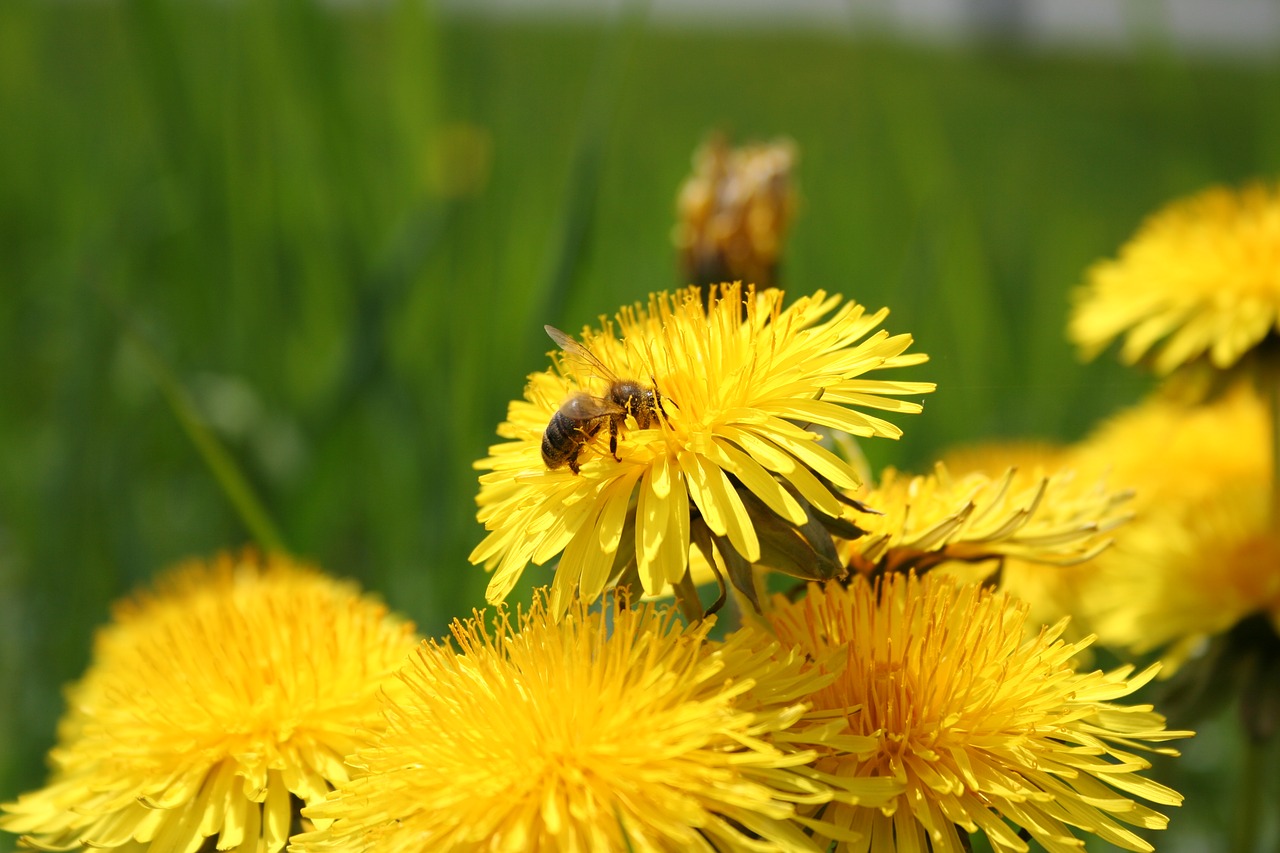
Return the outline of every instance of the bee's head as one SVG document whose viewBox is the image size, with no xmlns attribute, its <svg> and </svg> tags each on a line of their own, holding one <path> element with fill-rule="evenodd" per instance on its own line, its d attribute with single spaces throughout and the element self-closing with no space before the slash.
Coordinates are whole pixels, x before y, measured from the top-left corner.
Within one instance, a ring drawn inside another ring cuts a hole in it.
<svg viewBox="0 0 1280 853">
<path fill-rule="evenodd" d="M 633 380 L 624 380 L 616 383 L 610 388 L 609 399 L 623 410 L 628 415 L 635 418 L 639 428 L 648 428 L 660 412 L 658 399 L 654 389 Z"/>
</svg>

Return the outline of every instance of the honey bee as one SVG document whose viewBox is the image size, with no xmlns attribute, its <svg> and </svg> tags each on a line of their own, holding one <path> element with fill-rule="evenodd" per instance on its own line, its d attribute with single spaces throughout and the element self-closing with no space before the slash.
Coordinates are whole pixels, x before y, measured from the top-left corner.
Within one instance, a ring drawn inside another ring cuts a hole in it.
<svg viewBox="0 0 1280 853">
<path fill-rule="evenodd" d="M 616 461 L 622 461 L 617 454 L 618 435 L 628 416 L 634 418 L 638 429 L 650 428 L 659 418 L 666 419 L 666 413 L 652 376 L 653 386 L 646 386 L 635 380 L 621 379 L 584 346 L 562 331 L 547 324 L 545 331 L 565 352 L 581 361 L 610 383 L 604 397 L 599 397 L 580 391 L 569 397 L 552 417 L 544 433 L 541 445 L 542 458 L 548 469 L 557 469 L 567 464 L 574 475 L 580 472 L 578 458 L 586 444 L 607 424 L 609 432 L 609 451 Z"/>
</svg>

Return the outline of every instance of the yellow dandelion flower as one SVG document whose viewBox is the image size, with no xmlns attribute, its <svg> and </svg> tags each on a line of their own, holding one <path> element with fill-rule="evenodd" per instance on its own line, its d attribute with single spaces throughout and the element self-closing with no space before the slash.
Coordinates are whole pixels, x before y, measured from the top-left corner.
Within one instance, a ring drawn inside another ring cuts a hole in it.
<svg viewBox="0 0 1280 853">
<path fill-rule="evenodd" d="M 891 574 L 872 582 L 856 576 L 849 587 L 812 585 L 799 603 L 779 599 L 768 617 L 783 645 L 795 644 L 818 662 L 838 651 L 837 659 L 820 667 L 837 673 L 835 681 L 809 697 L 814 706 L 794 737 L 802 740 L 806 723 L 830 732 L 832 720 L 844 723 L 819 751 L 815 767 L 835 789 L 846 783 L 854 790 L 874 779 L 889 778 L 903 785 L 903 792 L 883 807 L 833 801 L 819 818 L 860 838 L 839 843 L 839 851 L 931 850 L 935 853 L 959 853 L 969 849 L 959 832 L 984 832 L 997 852 L 1029 850 L 1017 827 L 1052 853 L 1081 850 L 1077 829 L 1129 850 L 1150 851 L 1151 846 L 1123 824 L 1150 829 L 1165 828 L 1168 819 L 1135 799 L 1168 806 L 1181 804 L 1179 794 L 1138 774 L 1150 764 L 1131 750 L 1191 734 L 1166 730 L 1164 718 L 1147 707 L 1116 704 L 1154 676 L 1154 668 L 1134 676 L 1128 667 L 1109 673 L 1075 673 L 1069 662 L 1089 640 L 1072 645 L 1059 639 L 1062 624 L 1028 639 L 1024 634 L 1025 605 L 1013 598 L 936 574 L 925 576 Z"/>
<path fill-rule="evenodd" d="M 789 140 L 731 149 L 722 137 L 715 137 L 700 147 L 694 157 L 694 171 L 680 189 L 677 200 L 678 218 L 674 239 L 687 281 L 701 287 L 725 281 L 743 280 L 764 287 L 773 286 L 796 201 L 791 175 L 797 155 L 795 145 Z"/>
<path fill-rule="evenodd" d="M 1056 565 L 1068 565 L 1090 559 L 1110 544 L 1108 533 L 1128 519 L 1123 506 L 1129 495 L 1108 489 L 1104 480 L 1079 476 L 1069 467 L 1051 471 L 1007 467 L 998 477 L 974 470 L 955 477 L 941 462 L 928 476 L 907 476 L 889 468 L 883 472 L 878 486 L 854 493 L 857 499 L 875 512 L 868 513 L 852 508 L 845 511 L 867 533 L 858 539 L 841 543 L 842 557 L 853 570 L 865 574 L 928 569 L 945 562 L 985 563 L 988 574 L 998 569 L 1005 558 Z"/>
<path fill-rule="evenodd" d="M 1205 640 L 1256 614 L 1268 614 L 1280 630 L 1280 543 L 1271 516 L 1271 449 L 1266 405 L 1242 385 L 1210 404 L 1190 409 L 1161 398 L 1152 399 L 1112 420 L 1080 446 L 1080 453 L 1112 464 L 1114 480 L 1134 489 L 1137 518 L 1117 538 L 1115 548 L 1092 564 L 1082 593 L 1092 626 L 1103 642 L 1141 652 L 1164 648 L 1167 673 Z"/>
<path fill-rule="evenodd" d="M 1232 367 L 1274 333 L 1280 323 L 1280 187 L 1255 183 L 1238 190 L 1216 187 L 1172 204 L 1149 218 L 1116 259 L 1100 262 L 1090 271 L 1087 283 L 1078 292 L 1068 334 L 1089 358 L 1117 338 L 1124 337 L 1120 358 L 1131 364 L 1151 354 L 1154 369 L 1162 375 L 1194 362 L 1205 361 L 1218 371 Z"/>
<path fill-rule="evenodd" d="M 549 371 L 532 375 L 523 400 L 513 402 L 499 433 L 504 439 L 480 463 L 479 519 L 489 532 L 470 557 L 495 573 L 487 589 L 490 602 L 504 599 L 528 563 L 542 564 L 562 554 L 552 590 L 552 608 L 563 609 L 575 590 L 590 601 L 628 572 L 649 595 L 685 579 L 692 545 L 709 559 L 711 551 L 740 581 L 769 545 L 773 529 L 812 526 L 816 517 L 838 520 L 843 506 L 842 490 L 859 485 L 854 468 L 823 446 L 810 424 L 859 436 L 899 437 L 900 429 L 865 409 L 914 414 L 922 409 L 918 402 L 893 399 L 932 391 L 934 384 L 870 379 L 870 372 L 919 364 L 928 357 L 906 353 L 912 337 L 877 329 L 888 312 L 867 313 L 861 305 L 819 292 L 782 308 L 782 292 L 746 290 L 725 285 L 705 310 L 696 289 L 652 296 L 647 307 L 626 308 L 600 331 L 586 330 L 581 344 L 596 360 L 566 352 Z M 566 400 L 606 398 L 615 376 L 656 388 L 657 400 L 642 430 L 635 412 L 616 405 L 616 445 L 609 417 L 582 423 L 576 464 L 549 469 L 542 450 L 545 430 Z"/>
<path fill-rule="evenodd" d="M 283 557 L 246 554 L 190 563 L 160 581 L 155 594 L 142 594 L 117 606 L 114 622 L 98 633 L 92 667 L 72 689 L 59 745 L 51 752 L 53 772 L 48 785 L 3 806 L 0 828 L 27 836 L 25 843 L 45 849 L 109 848 L 192 853 L 215 838 L 218 850 L 270 853 L 284 848 L 298 814 L 292 801 L 317 802 L 349 775 L 343 757 L 366 743 L 383 720 L 377 697 L 379 681 L 400 666 L 417 643 L 412 624 L 391 616 L 383 604 L 360 596 L 355 588 Z"/>
<path fill-rule="evenodd" d="M 1256 484 L 1249 488 L 1224 488 L 1217 497 L 1177 509 L 1168 508 L 1151 512 L 1118 540 L 1116 552 L 1098 562 L 1084 595 L 1091 626 L 1103 642 L 1141 654 L 1161 648 L 1168 675 L 1213 635 L 1222 634 L 1249 617 L 1263 614 L 1280 633 L 1280 535 L 1270 528 L 1268 508 L 1269 490 Z"/>
<path fill-rule="evenodd" d="M 449 644 L 424 643 L 399 675 L 408 689 L 388 704 L 386 732 L 353 759 L 364 770 L 322 804 L 304 810 L 324 828 L 293 839 L 298 853 L 336 852 L 501 851 L 818 850 L 795 815 L 796 805 L 827 802 L 830 792 L 803 772 L 815 753 L 772 742 L 798 720 L 807 707 L 799 698 L 829 678 L 806 668 L 802 656 L 745 636 L 719 643 L 706 639 L 714 618 L 685 628 L 668 608 L 611 606 L 593 613 L 579 600 L 557 621 L 539 596 L 514 631 L 505 612 L 488 627 L 479 615 L 452 628 L 459 652 Z"/>
<path fill-rule="evenodd" d="M 1195 502 L 1220 494 L 1224 483 L 1268 479 L 1271 469 L 1271 425 L 1266 403 L 1245 383 L 1236 383 L 1210 403 L 1190 407 L 1174 399 L 1156 395 L 1105 422 L 1080 444 L 1075 455 L 1081 465 L 1108 469 L 1117 483 L 1136 490 L 1134 508 L 1140 512 L 1170 502 Z"/>
<path fill-rule="evenodd" d="M 1049 477 L 1056 488 L 1041 499 L 1075 505 L 1101 499 L 1102 512 L 1095 542 L 1100 546 L 1110 540 L 1101 528 L 1113 529 L 1117 521 L 1131 516 L 1130 492 L 1122 490 L 1108 494 L 1103 483 L 1109 479 L 1109 471 L 1077 460 L 1073 447 L 1033 441 L 1003 441 L 966 446 L 949 450 L 940 460 L 952 477 L 963 479 L 975 474 L 986 477 L 984 472 L 1013 471 L 1009 489 L 1012 494 L 1025 493 Z M 1038 632 L 1042 626 L 1055 624 L 1064 616 L 1074 616 L 1062 636 L 1073 641 L 1087 633 L 1078 616 L 1083 607 L 1079 594 L 1082 582 L 1092 570 L 1090 559 L 1046 562 L 1001 555 L 995 576 L 990 563 L 946 562 L 938 569 L 969 583 L 988 583 L 1028 604 L 1028 630 Z M 1077 544 L 1090 541 L 1085 535 Z"/>
</svg>

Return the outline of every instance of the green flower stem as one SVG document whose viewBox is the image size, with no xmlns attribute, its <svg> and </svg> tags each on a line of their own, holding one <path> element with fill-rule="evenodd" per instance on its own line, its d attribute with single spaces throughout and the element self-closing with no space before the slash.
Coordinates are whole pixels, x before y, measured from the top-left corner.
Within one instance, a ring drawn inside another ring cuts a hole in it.
<svg viewBox="0 0 1280 853">
<path fill-rule="evenodd" d="M 224 493 L 257 544 L 268 552 L 288 553 L 283 538 L 260 500 L 226 448 L 205 425 L 185 390 L 153 351 L 142 342 L 135 340 L 144 353 L 170 409 L 208 467 Z"/>
<path fill-rule="evenodd" d="M 1232 850 L 1236 853 L 1256 853 L 1263 815 L 1262 802 L 1266 782 L 1264 745 L 1254 741 L 1246 735 L 1238 778 L 1239 782 L 1236 794 L 1236 806 L 1232 830 Z"/>
</svg>

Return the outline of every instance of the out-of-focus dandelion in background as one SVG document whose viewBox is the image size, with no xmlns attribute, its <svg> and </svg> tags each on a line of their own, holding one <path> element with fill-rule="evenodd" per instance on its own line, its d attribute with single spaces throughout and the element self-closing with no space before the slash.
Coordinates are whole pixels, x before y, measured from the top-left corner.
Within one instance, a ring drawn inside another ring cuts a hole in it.
<svg viewBox="0 0 1280 853">
<path fill-rule="evenodd" d="M 73 849 L 80 844 L 110 849 L 141 843 L 165 850 L 196 850 L 210 837 L 218 848 L 276 853 L 299 828 L 301 806 L 318 803 L 349 775 L 345 757 L 371 741 L 384 724 L 377 696 L 417 641 L 413 626 L 353 586 L 281 557 L 263 558 L 248 554 L 189 564 L 162 579 L 159 592 L 121 603 L 111 624 L 98 634 L 90 671 L 68 691 L 69 710 L 61 722 L 58 747 L 50 754 L 53 771 L 46 787 L 4 805 L 0 826 L 43 849 Z"/>
<path fill-rule="evenodd" d="M 1265 343 L 1268 350 L 1280 324 L 1280 189 L 1269 183 L 1251 185 L 1238 190 L 1217 186 L 1173 204 L 1151 216 L 1116 259 L 1098 263 L 1090 272 L 1088 284 L 1081 292 L 1070 326 L 1071 335 L 1090 357 L 1122 335 L 1121 358 L 1132 364 L 1144 359 L 1162 376 L 1206 362 L 1206 368 L 1224 372 L 1236 367 L 1244 357 Z"/>
<path fill-rule="evenodd" d="M 430 784 L 344 729 L 296 746 L 294 712 L 254 695 L 278 642 L 224 684 L 180 681 L 229 715 L 245 697 L 272 720 L 250 746 L 205 739 L 200 767 L 159 749 L 193 737 L 191 696 L 161 689 L 163 668 L 229 649 L 216 627 L 159 640 L 165 597 L 143 598 L 111 629 L 111 607 L 171 563 L 253 543 L 357 581 L 402 618 L 340 586 L 406 637 L 410 618 L 431 638 L 492 596 L 524 604 L 555 578 L 561 598 L 512 621 L 579 655 L 605 622 L 648 636 L 646 677 L 664 679 L 663 642 L 690 676 L 670 706 L 678 714 L 724 699 L 754 794 L 732 802 L 708 797 L 655 830 L 656 843 L 711 825 L 725 846 L 817 830 L 850 845 L 856 829 L 955 846 L 952 827 L 981 827 L 998 849 L 1019 849 L 1018 827 L 1054 850 L 1076 835 L 1173 851 L 1274 846 L 1280 655 L 1278 272 L 1280 260 L 1280 8 L 1261 0 L 1078 4 L 1004 2 L 796 4 L 531 5 L 505 2 L 281 3 L 14 0 L 0 5 L 0 724 L 0 794 L 11 829 L 49 844 L 157 836 L 183 850 L 209 835 L 268 838 L 310 827 L 297 811 L 338 787 L 316 814 L 363 839 L 408 816 L 347 808 L 367 789 L 394 811 Z M 631 579 L 634 593 L 674 585 L 690 618 L 690 588 L 721 573 L 737 593 L 719 623 L 758 632 L 827 601 L 858 608 L 860 632 L 899 595 L 927 634 L 972 612 L 990 626 L 987 673 L 1025 662 L 1026 683 L 991 684 L 992 731 L 981 746 L 961 736 L 976 702 L 957 687 L 934 721 L 876 703 L 963 673 L 868 652 L 843 666 L 810 649 L 832 691 L 868 666 L 866 710 L 832 706 L 818 677 L 777 662 L 793 653 L 645 609 L 603 616 L 570 597 Z M 608 379 L 562 354 L 548 373 L 546 325 L 569 330 L 617 372 L 654 387 L 669 407 L 647 430 L 623 416 L 615 460 L 603 425 L 575 469 L 546 470 L 536 448 L 553 412 L 575 388 L 598 395 Z M 424 645 L 361 727 L 384 746 L 412 736 L 436 714 L 426 680 L 519 681 L 518 647 L 484 638 L 493 612 L 454 630 L 473 663 Z M 841 361 L 862 344 L 823 348 L 831 298 L 893 313 L 860 330 L 904 343 L 870 378 Z M 492 814 L 514 833 L 616 838 L 599 815 L 569 827 L 548 799 L 541 820 Z M 1033 744 L 1009 733 L 1034 686 L 1063 737 Z M 259 602 L 274 632 L 303 626 L 265 591 L 226 617 L 251 632 Z M 790 680 L 772 700 L 723 694 L 707 666 L 749 681 Z M 1176 762 L 1136 742 L 1165 737 L 1161 716 L 1199 732 Z M 144 731 L 125 727 L 116 697 L 175 703 Z M 807 296 L 828 309 L 768 347 L 772 324 Z M 361 698 L 349 672 L 291 672 Z M 848 571 L 847 587 L 806 594 L 799 578 Z M 495 739 L 449 757 L 484 762 L 519 744 Z M 1005 751 L 981 800 L 972 760 Z M 577 820 L 593 785 L 556 788 Z M 1111 673 L 1161 660 L 1161 676 L 1089 675 L 1094 663 Z M 950 776 L 936 775 L 939 739 L 955 739 Z M 689 286 L 734 299 L 705 311 Z M 1091 663 L 1066 666 L 1095 631 Z M 122 736 L 139 761 L 108 761 Z M 851 440 L 893 426 L 902 441 Z M 744 293 L 770 302 L 758 317 L 738 301 Z M 885 421 L 853 422 L 892 399 Z M 475 460 L 486 468 L 478 521 Z"/>
</svg>

